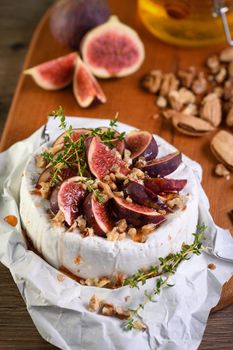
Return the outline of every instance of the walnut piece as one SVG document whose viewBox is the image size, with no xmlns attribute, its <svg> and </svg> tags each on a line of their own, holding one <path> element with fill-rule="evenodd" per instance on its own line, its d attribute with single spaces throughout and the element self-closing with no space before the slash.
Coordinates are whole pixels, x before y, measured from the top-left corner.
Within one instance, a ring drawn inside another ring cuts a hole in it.
<svg viewBox="0 0 233 350">
<path fill-rule="evenodd" d="M 65 218 L 63 213 L 60 209 L 57 214 L 56 214 L 52 220 L 52 224 L 55 226 L 61 226 L 65 220 Z"/>
<path fill-rule="evenodd" d="M 147 74 L 142 78 L 141 83 L 142 87 L 149 92 L 154 94 L 158 92 L 160 88 L 162 80 L 162 72 L 159 70 L 153 70 Z"/>
<path fill-rule="evenodd" d="M 211 56 L 208 58 L 206 63 L 208 68 L 209 68 L 212 74 L 215 74 L 219 72 L 220 67 L 220 63 L 219 59 L 217 55 L 213 55 L 215 56 Z"/>
<path fill-rule="evenodd" d="M 89 302 L 88 307 L 89 311 L 93 312 L 97 312 L 100 308 L 101 304 L 101 300 L 94 294 L 94 296 L 93 294 Z"/>
<path fill-rule="evenodd" d="M 157 100 L 156 101 L 156 105 L 160 108 L 166 108 L 167 106 L 167 99 L 163 96 L 158 96 Z"/>
<path fill-rule="evenodd" d="M 175 73 L 166 73 L 165 75 L 164 73 L 163 79 L 160 90 L 160 96 L 168 96 L 169 93 L 174 90 L 177 90 L 179 85 L 179 81 L 178 80 L 174 74 Z"/>
<path fill-rule="evenodd" d="M 196 75 L 196 71 L 195 67 L 192 67 L 192 66 L 187 69 L 189 70 L 179 70 L 177 74 L 181 81 L 182 85 L 186 87 L 186 88 L 190 88 L 194 79 Z"/>
<path fill-rule="evenodd" d="M 205 92 L 206 92 L 207 88 L 207 81 L 204 75 L 204 72 L 199 72 L 196 79 L 193 81 L 192 86 L 192 91 L 196 94 L 201 94 Z"/>
</svg>

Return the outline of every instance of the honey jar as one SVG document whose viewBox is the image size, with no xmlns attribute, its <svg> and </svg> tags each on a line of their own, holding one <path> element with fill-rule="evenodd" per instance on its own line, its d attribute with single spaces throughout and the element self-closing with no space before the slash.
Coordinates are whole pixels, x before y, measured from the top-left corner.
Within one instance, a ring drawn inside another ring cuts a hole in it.
<svg viewBox="0 0 233 350">
<path fill-rule="evenodd" d="M 202 46 L 220 43 L 227 39 L 228 43 L 232 46 L 233 42 L 231 39 L 231 30 L 233 30 L 233 0 L 146 0 L 138 0 L 138 11 L 143 23 L 155 36 L 164 41 L 173 44 L 183 46 Z"/>
</svg>

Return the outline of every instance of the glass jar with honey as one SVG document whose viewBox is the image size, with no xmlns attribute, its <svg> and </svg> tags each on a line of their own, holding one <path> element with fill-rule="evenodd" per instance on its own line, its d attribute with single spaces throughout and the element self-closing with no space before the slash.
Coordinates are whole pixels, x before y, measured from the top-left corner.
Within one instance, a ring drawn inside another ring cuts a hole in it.
<svg viewBox="0 0 233 350">
<path fill-rule="evenodd" d="M 227 39 L 228 42 L 231 46 L 233 43 L 231 39 L 231 30 L 233 30 L 233 0 L 146 0 L 138 0 L 138 12 L 144 24 L 154 35 L 162 40 L 176 45 L 187 46 L 202 46 L 220 43 Z"/>
</svg>

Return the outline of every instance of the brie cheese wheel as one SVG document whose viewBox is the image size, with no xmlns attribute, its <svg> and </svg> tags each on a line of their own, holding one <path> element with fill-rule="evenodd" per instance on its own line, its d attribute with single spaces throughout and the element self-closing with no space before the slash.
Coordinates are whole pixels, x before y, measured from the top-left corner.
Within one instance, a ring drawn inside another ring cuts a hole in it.
<svg viewBox="0 0 233 350">
<path fill-rule="evenodd" d="M 39 176 L 39 172 L 35 162 L 35 155 L 42 153 L 42 148 L 37 153 L 30 158 L 25 169 L 22 180 L 20 196 L 20 211 L 23 225 L 36 250 L 43 256 L 46 261 L 55 267 L 69 270 L 73 274 L 82 278 L 97 278 L 105 276 L 111 277 L 118 273 L 122 273 L 126 275 L 131 275 L 141 268 L 147 269 L 152 265 L 159 264 L 159 257 L 165 257 L 171 253 L 175 253 L 181 249 L 183 243 L 191 244 L 194 238 L 192 234 L 196 232 L 196 227 L 198 220 L 198 200 L 197 181 L 191 168 L 183 161 L 176 171 L 166 177 L 177 179 L 187 179 L 187 184 L 180 193 L 185 203 L 185 209 L 176 211 L 166 215 L 166 220 L 149 235 L 145 243 L 141 243 L 135 242 L 129 238 L 119 241 L 110 241 L 106 239 L 95 235 L 93 236 L 83 237 L 78 230 L 69 232 L 63 227 L 54 227 L 51 223 L 51 214 L 49 214 L 50 205 L 49 201 L 33 193 Z M 172 152 L 167 145 L 160 145 L 159 152 L 159 157 Z"/>
</svg>

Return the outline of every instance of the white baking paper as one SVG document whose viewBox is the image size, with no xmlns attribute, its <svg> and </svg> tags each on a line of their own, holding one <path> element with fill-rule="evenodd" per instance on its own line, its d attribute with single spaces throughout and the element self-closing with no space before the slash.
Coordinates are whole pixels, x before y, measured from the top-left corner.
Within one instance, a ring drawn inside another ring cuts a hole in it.
<svg viewBox="0 0 233 350">
<path fill-rule="evenodd" d="M 57 280 L 58 271 L 26 247 L 21 231 L 19 213 L 18 209 L 21 178 L 24 167 L 28 158 L 43 141 L 41 137 L 43 128 L 40 129 L 27 139 L 17 143 L 5 152 L 0 154 L 0 219 L 0 259 L 3 264 L 8 267 L 24 299 L 29 313 L 39 332 L 44 339 L 62 349 L 95 350 L 150 350 L 188 350 L 197 349 L 201 341 L 203 335 L 210 310 L 219 301 L 222 285 L 233 275 L 233 240 L 229 232 L 220 228 L 215 225 L 209 212 L 209 205 L 208 200 L 200 184 L 202 173 L 200 165 L 184 156 L 184 160 L 192 167 L 199 184 L 199 223 L 203 223 L 208 227 L 207 238 L 205 242 L 206 251 L 199 256 L 194 256 L 189 260 L 182 263 L 170 282 L 176 285 L 171 288 L 165 288 L 157 298 L 157 303 L 149 303 L 141 313 L 142 318 L 147 327 L 145 333 L 137 330 L 123 331 L 121 320 L 96 314 L 88 311 L 87 306 L 90 298 L 93 294 L 113 304 L 127 308 L 134 308 L 144 300 L 144 290 L 150 291 L 153 287 L 156 279 L 152 278 L 140 289 L 125 287 L 113 290 L 102 288 L 83 286 L 68 277 L 61 282 Z M 71 117 L 66 120 L 75 127 L 87 127 L 108 126 L 109 120 L 103 120 Z M 57 120 L 49 119 L 46 130 L 52 141 L 60 133 Z M 7 215 L 15 215 L 19 220 L 18 225 L 14 228 L 6 223 L 3 219 Z M 119 123 L 119 131 L 128 131 L 132 127 Z M 209 262 L 215 264 L 217 269 L 211 271 L 208 267 Z M 159 144 L 167 143 L 156 135 Z M 175 148 L 170 146 L 171 152 Z"/>
</svg>

